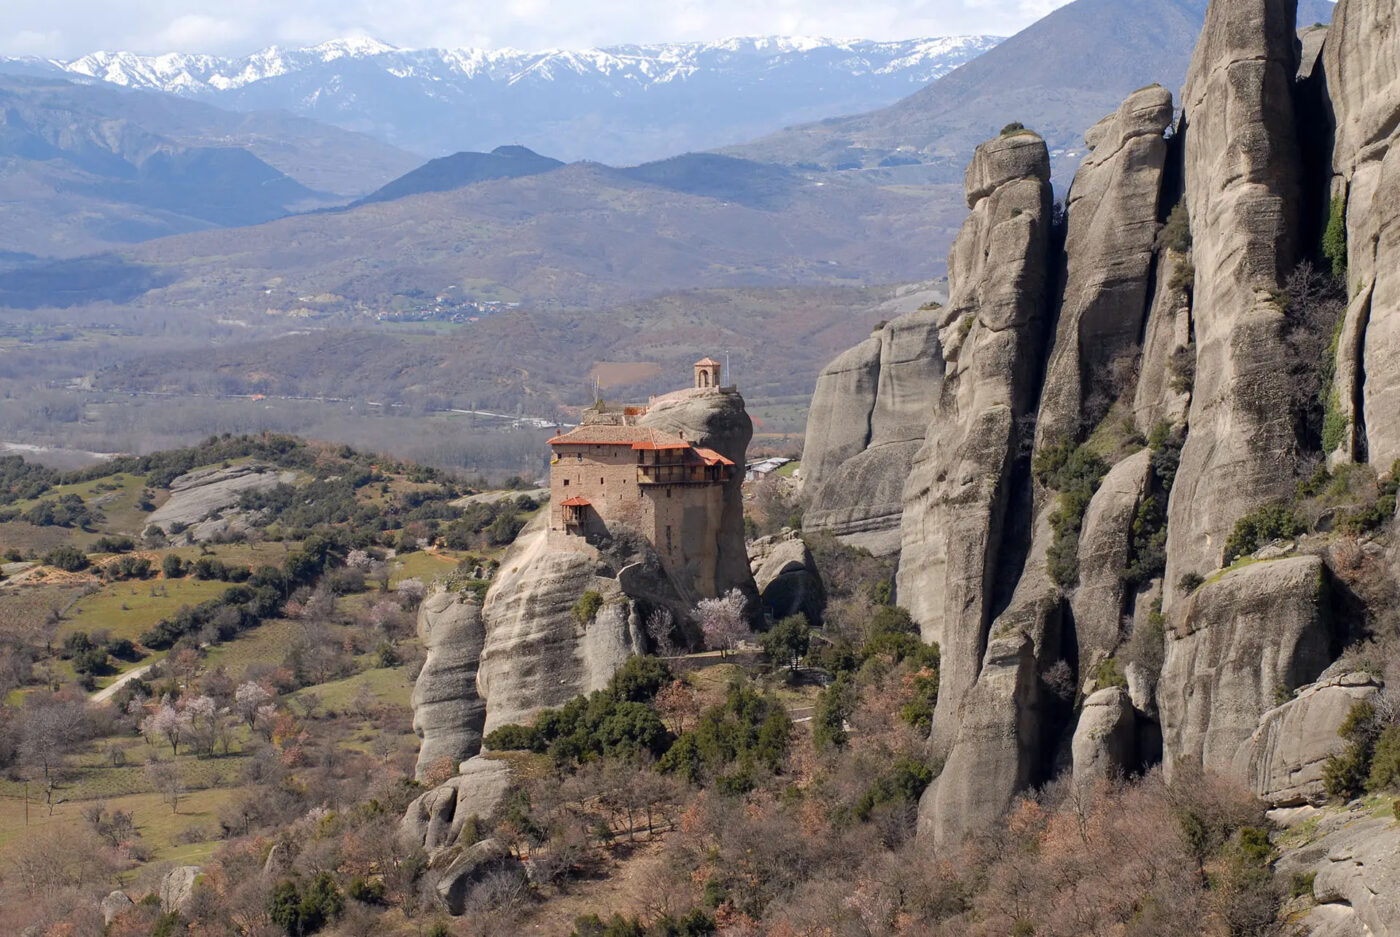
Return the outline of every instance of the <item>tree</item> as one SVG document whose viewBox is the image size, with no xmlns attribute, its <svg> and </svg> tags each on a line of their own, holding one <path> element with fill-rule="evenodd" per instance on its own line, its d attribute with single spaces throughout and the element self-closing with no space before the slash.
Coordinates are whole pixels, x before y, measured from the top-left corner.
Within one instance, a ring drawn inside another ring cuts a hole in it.
<svg viewBox="0 0 1400 937">
<path fill-rule="evenodd" d="M 786 666 L 794 672 L 809 648 L 811 630 L 806 616 L 800 613 L 780 620 L 761 640 L 764 651 L 775 664 Z"/>
<path fill-rule="evenodd" d="M 732 589 L 722 597 L 702 600 L 694 607 L 694 616 L 699 622 L 707 647 L 720 650 L 722 659 L 738 647 L 739 643 L 751 635 L 746 618 L 746 599 L 738 589 Z"/>
<path fill-rule="evenodd" d="M 170 805 L 173 813 L 178 813 L 178 805 L 183 794 L 183 784 L 178 768 L 173 762 L 153 761 L 146 766 L 146 776 L 156 790 L 162 796 L 162 800 Z"/>
<path fill-rule="evenodd" d="M 820 694 L 813 714 L 813 741 L 818 751 L 824 751 L 832 746 L 843 747 L 849 738 L 844 724 L 855 709 L 857 701 L 856 690 L 849 674 L 843 673 Z"/>
<path fill-rule="evenodd" d="M 182 736 L 188 733 L 191 726 L 190 716 L 173 705 L 167 697 L 159 705 L 142 723 L 142 732 L 148 736 L 164 737 L 172 747 L 172 754 L 178 754 L 178 747 Z"/>
<path fill-rule="evenodd" d="M 28 699 L 19 724 L 19 743 L 17 752 L 20 762 L 35 771 L 44 786 L 47 806 L 51 815 L 54 805 L 53 797 L 59 774 L 69 754 L 77 744 L 87 738 L 90 732 L 90 724 L 85 706 L 80 700 L 72 700 L 56 694 L 34 694 Z"/>
<path fill-rule="evenodd" d="M 248 681 L 239 686 L 235 693 L 234 710 L 240 719 L 248 724 L 249 728 L 253 728 L 260 709 L 273 699 L 273 694 L 256 682 Z"/>
</svg>

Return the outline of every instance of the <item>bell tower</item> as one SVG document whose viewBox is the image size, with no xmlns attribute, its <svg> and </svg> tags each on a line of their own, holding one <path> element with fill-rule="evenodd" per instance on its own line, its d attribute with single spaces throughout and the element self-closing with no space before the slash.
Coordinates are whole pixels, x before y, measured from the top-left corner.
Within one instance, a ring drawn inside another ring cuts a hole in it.
<svg viewBox="0 0 1400 937">
<path fill-rule="evenodd" d="M 721 381 L 721 363 L 707 356 L 694 364 L 695 376 L 695 389 L 719 388 Z"/>
</svg>

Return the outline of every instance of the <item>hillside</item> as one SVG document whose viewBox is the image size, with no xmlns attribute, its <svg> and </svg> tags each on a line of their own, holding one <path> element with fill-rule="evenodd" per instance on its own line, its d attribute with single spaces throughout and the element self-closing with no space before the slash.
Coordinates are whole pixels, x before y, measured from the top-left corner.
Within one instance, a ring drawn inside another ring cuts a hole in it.
<svg viewBox="0 0 1400 937">
<path fill-rule="evenodd" d="M 375 202 L 389 201 L 413 195 L 453 190 L 477 183 L 497 179 L 508 179 L 543 173 L 562 167 L 563 162 L 537 154 L 527 148 L 515 146 L 501 146 L 488 153 L 463 152 L 433 160 L 390 182 L 354 203 L 352 207 Z"/>
<path fill-rule="evenodd" d="M 110 246 L 220 226 L 258 224 L 295 211 L 335 203 L 337 190 L 356 194 L 413 165 L 410 157 L 367 138 L 284 115 L 237 115 L 163 95 L 39 78 L 0 76 L 0 158 L 6 167 L 0 182 L 5 194 L 0 248 L 52 256 L 70 256 Z"/>
<path fill-rule="evenodd" d="M 733 174 L 714 179 L 683 172 L 652 185 L 606 167 L 578 164 L 541 175 L 490 182 L 340 211 L 285 218 L 253 229 L 218 230 L 149 242 L 124 251 L 122 263 L 147 271 L 163 285 L 125 303 L 117 315 L 142 315 L 147 310 L 176 310 L 269 322 L 269 317 L 371 316 L 404 295 L 431 295 L 453 286 L 475 299 L 520 301 L 533 308 L 596 308 L 677 289 L 793 285 L 864 285 L 932 278 L 941 272 L 941 252 L 957 216 L 955 190 L 869 185 L 861 181 L 821 180 L 779 172 L 776 192 L 762 166 L 735 192 Z M 46 301 L 44 268 L 25 268 L 25 282 L 41 284 L 22 302 L 32 308 Z M 744 198 L 744 203 L 676 190 L 720 185 L 715 194 Z M 14 290 L 14 275 L 0 275 L 0 291 Z M 82 305 L 80 296 L 66 295 L 65 304 Z"/>
<path fill-rule="evenodd" d="M 995 37 L 965 36 L 883 42 L 779 37 L 738 38 L 708 43 L 678 43 L 581 50 L 398 49 L 371 39 L 336 40 L 306 49 L 269 48 L 238 59 L 176 52 L 152 56 L 100 51 L 69 62 L 11 61 L 7 67 L 93 77 L 120 86 L 162 91 L 240 111 L 283 110 L 373 136 L 425 156 L 488 150 L 503 144 L 519 144 L 566 159 L 631 164 L 747 139 L 795 122 L 860 111 L 890 103 L 995 45 Z"/>
<path fill-rule="evenodd" d="M 939 181 L 957 182 L 975 146 L 1012 122 L 1023 122 L 1043 135 L 1050 148 L 1058 181 L 1065 184 L 1084 155 L 1083 134 L 1133 90 L 1155 82 L 1175 91 L 1181 87 L 1206 12 L 1207 0 L 1077 0 L 1061 7 L 983 55 L 902 100 L 878 111 L 793 127 L 724 152 L 754 160 L 831 168 L 876 167 L 891 161 L 922 163 Z M 1332 4 L 1323 0 L 1303 0 L 1299 22 L 1329 21 Z"/>
</svg>

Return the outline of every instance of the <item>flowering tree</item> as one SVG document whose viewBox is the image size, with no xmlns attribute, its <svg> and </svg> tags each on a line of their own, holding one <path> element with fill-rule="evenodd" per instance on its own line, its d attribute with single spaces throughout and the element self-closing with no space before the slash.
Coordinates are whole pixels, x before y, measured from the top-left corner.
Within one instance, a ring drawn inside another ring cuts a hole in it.
<svg viewBox="0 0 1400 937">
<path fill-rule="evenodd" d="M 240 685 L 235 692 L 234 708 L 239 718 L 247 723 L 250 729 L 254 726 L 259 709 L 273 698 L 273 694 L 256 682 L 249 681 Z"/>
<path fill-rule="evenodd" d="M 746 599 L 738 589 L 732 589 L 722 597 L 702 600 L 695 606 L 693 612 L 700 625 L 707 647 L 720 650 L 722 659 L 737 648 L 740 642 L 751 636 L 746 616 Z"/>
<path fill-rule="evenodd" d="M 191 726 L 191 719 L 188 714 L 177 709 L 166 696 L 155 710 L 143 720 L 142 733 L 148 736 L 162 736 L 172 745 L 172 754 L 178 754 L 178 747 L 181 737 L 187 734 Z"/>
<path fill-rule="evenodd" d="M 419 578 L 411 578 L 400 581 L 397 585 L 395 590 L 402 606 L 406 610 L 414 609 L 420 604 L 427 593 L 427 589 L 424 583 Z"/>
</svg>

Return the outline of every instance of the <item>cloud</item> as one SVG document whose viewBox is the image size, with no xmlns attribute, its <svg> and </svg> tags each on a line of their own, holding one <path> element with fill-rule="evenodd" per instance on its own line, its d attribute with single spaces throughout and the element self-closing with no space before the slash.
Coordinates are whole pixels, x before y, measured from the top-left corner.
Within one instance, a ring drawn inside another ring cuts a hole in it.
<svg viewBox="0 0 1400 937">
<path fill-rule="evenodd" d="M 224 0 L 56 0 L 46 3 L 23 3 L 8 11 L 6 36 L 0 37 L 0 54 L 38 54 L 69 58 L 98 49 L 123 49 L 148 53 L 179 51 L 243 54 L 271 44 L 310 44 L 345 35 L 370 35 L 403 47 L 456 46 L 575 48 L 635 42 L 704 40 L 737 35 L 794 34 L 887 39 L 970 33 L 1011 34 L 1069 0 L 780 0 L 666 0 L 412 0 L 241 0 L 233 5 Z"/>
</svg>

